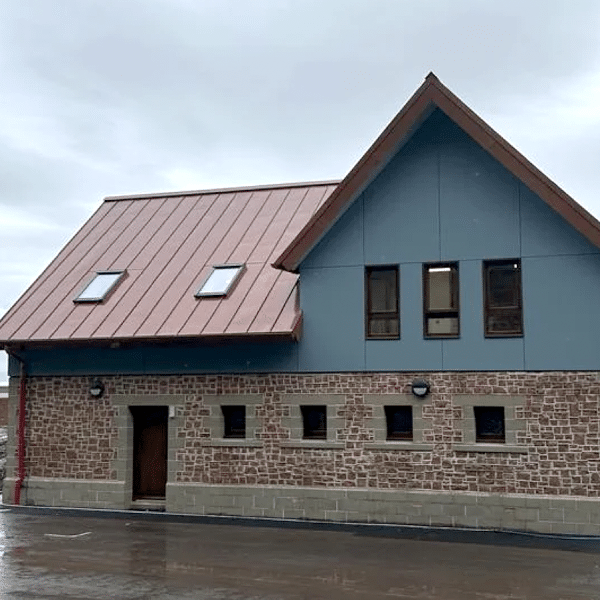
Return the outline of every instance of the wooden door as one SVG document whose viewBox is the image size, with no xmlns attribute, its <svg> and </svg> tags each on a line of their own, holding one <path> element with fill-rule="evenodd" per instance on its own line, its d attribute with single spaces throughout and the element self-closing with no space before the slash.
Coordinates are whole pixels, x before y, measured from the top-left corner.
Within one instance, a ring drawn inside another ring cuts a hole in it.
<svg viewBox="0 0 600 600">
<path fill-rule="evenodd" d="M 168 427 L 168 407 L 164 406 L 157 407 L 131 407 L 134 428 L 133 453 L 133 499 L 146 498 L 165 498 L 166 492 L 167 467 Z"/>
</svg>

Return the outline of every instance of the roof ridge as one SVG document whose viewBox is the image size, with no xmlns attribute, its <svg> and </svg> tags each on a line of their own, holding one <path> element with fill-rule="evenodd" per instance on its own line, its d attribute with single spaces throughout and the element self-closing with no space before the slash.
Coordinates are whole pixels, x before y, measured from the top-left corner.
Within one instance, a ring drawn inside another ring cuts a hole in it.
<svg viewBox="0 0 600 600">
<path fill-rule="evenodd" d="M 286 183 L 220 188 L 196 190 L 178 191 L 151 193 L 146 193 L 126 195 L 108 196 L 104 198 L 104 202 L 114 202 L 124 200 L 136 200 L 158 198 L 177 197 L 193 195 L 202 195 L 224 193 L 228 193 L 293 188 L 337 185 L 343 180 L 332 180 Z"/>
</svg>

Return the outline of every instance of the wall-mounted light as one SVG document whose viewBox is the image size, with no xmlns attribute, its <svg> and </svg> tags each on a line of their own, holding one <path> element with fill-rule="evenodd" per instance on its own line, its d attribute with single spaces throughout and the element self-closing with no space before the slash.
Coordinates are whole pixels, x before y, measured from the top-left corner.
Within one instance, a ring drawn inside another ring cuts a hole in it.
<svg viewBox="0 0 600 600">
<path fill-rule="evenodd" d="M 430 390 L 430 386 L 428 382 L 422 379 L 418 379 L 413 381 L 411 386 L 411 390 L 414 395 L 419 398 L 423 399 L 429 394 Z"/>
<path fill-rule="evenodd" d="M 90 395 L 95 398 L 99 398 L 103 395 L 104 391 L 104 385 L 99 379 L 95 379 L 92 383 L 89 389 Z"/>
</svg>

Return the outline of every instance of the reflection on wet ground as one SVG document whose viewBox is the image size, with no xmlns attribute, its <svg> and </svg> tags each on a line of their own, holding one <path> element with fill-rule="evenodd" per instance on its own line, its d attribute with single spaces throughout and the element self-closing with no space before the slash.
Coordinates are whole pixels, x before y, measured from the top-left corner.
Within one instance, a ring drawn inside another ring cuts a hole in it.
<svg viewBox="0 0 600 600">
<path fill-rule="evenodd" d="M 600 554 L 543 549 L 413 540 L 334 531 L 258 527 L 223 524 L 178 523 L 161 520 L 51 516 L 4 511 L 0 512 L 1 598 L 86 600 L 91 599 L 251 599 L 371 599 L 388 598 L 450 600 L 563 600 L 600 598 Z"/>
</svg>

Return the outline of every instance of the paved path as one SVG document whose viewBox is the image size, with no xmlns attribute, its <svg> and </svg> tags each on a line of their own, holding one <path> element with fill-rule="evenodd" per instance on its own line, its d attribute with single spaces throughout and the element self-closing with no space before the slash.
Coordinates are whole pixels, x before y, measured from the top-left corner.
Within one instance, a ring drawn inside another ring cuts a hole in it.
<svg viewBox="0 0 600 600">
<path fill-rule="evenodd" d="M 32 515 L 1 511 L 0 516 L 0 542 L 1 562 L 0 599 L 106 600 L 111 599 L 140 600 L 144 599 L 295 600 L 304 599 L 353 600 L 406 599 L 463 600 L 600 600 L 600 554 L 556 550 L 412 540 L 336 531 L 302 530 L 128 519 Z"/>
</svg>

